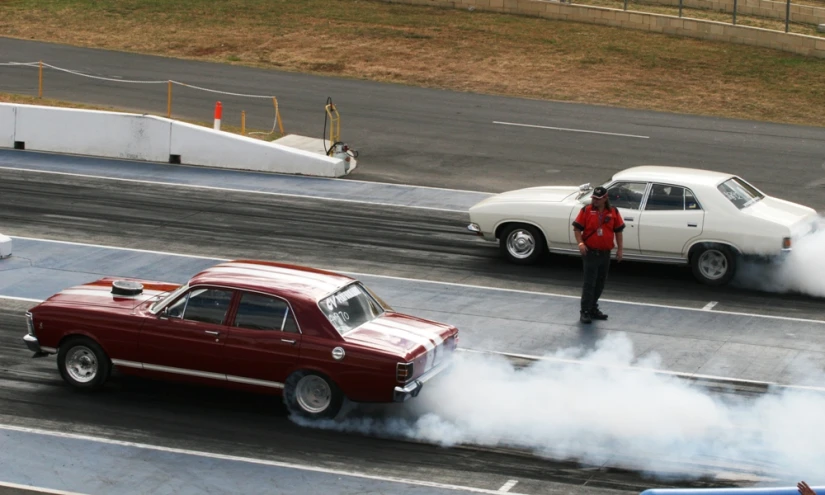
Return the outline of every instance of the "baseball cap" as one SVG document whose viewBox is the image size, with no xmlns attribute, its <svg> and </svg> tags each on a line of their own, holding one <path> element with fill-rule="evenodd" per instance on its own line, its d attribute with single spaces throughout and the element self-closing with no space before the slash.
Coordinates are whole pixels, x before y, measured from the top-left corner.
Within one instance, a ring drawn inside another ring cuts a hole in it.
<svg viewBox="0 0 825 495">
<path fill-rule="evenodd" d="M 591 198 L 600 199 L 606 196 L 607 192 L 606 188 L 599 186 L 594 189 Z"/>
</svg>

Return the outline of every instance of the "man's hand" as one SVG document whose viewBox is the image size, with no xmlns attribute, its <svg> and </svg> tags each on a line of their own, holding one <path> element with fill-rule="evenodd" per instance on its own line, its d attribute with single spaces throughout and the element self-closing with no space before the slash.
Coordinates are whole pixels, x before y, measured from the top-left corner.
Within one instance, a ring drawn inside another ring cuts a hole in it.
<svg viewBox="0 0 825 495">
<path fill-rule="evenodd" d="M 623 258 L 623 249 L 620 247 L 619 246 L 616 256 L 617 262 L 621 262 Z"/>
<path fill-rule="evenodd" d="M 816 492 L 804 481 L 800 481 L 797 486 L 799 493 L 802 495 L 816 495 Z"/>
<path fill-rule="evenodd" d="M 582 256 L 586 255 L 586 254 L 588 250 L 586 246 L 583 242 L 580 242 L 578 246 L 579 251 Z"/>
</svg>

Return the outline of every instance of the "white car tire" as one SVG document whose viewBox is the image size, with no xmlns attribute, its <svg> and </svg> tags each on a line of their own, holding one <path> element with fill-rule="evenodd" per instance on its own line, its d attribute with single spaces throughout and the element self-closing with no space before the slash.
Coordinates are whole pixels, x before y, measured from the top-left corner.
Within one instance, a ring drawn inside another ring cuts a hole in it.
<svg viewBox="0 0 825 495">
<path fill-rule="evenodd" d="M 545 239 L 543 234 L 537 227 L 526 224 L 511 224 L 504 227 L 500 236 L 500 249 L 504 257 L 509 261 L 516 264 L 528 265 L 536 263 L 545 252 Z"/>
<path fill-rule="evenodd" d="M 694 277 L 700 282 L 707 285 L 716 286 L 726 285 L 734 276 L 736 269 L 736 255 L 732 249 L 723 245 L 708 245 L 697 248 L 691 256 L 691 266 Z"/>
</svg>

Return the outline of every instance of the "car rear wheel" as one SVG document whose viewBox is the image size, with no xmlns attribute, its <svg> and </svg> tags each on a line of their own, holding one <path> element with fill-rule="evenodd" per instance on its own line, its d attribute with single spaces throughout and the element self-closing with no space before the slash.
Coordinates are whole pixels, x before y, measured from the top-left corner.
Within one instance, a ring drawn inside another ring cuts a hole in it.
<svg viewBox="0 0 825 495">
<path fill-rule="evenodd" d="M 341 409 L 344 396 L 336 384 L 321 374 L 307 371 L 298 371 L 289 376 L 284 386 L 284 401 L 289 413 L 308 419 L 330 419 L 335 417 Z"/>
<path fill-rule="evenodd" d="M 527 265 L 536 263 L 544 252 L 545 248 L 545 242 L 544 237 L 540 230 L 532 225 L 520 224 L 514 224 L 505 227 L 501 233 L 500 240 L 500 249 L 507 260 L 513 263 Z"/>
<path fill-rule="evenodd" d="M 111 370 L 111 361 L 101 347 L 91 339 L 84 337 L 73 337 L 60 344 L 57 361 L 59 371 L 63 379 L 75 388 L 83 390 L 96 390 L 101 388 L 108 378 Z"/>
<path fill-rule="evenodd" d="M 704 284 L 717 286 L 726 284 L 733 278 L 736 268 L 736 259 L 732 250 L 725 246 L 715 245 L 698 248 L 693 254 L 691 258 L 692 270 L 695 278 Z"/>
</svg>

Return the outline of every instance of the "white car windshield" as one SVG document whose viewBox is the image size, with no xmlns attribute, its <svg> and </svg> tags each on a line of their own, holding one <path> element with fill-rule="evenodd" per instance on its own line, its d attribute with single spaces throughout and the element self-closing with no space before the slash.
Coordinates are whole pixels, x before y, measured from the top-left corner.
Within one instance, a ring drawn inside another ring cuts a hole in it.
<svg viewBox="0 0 825 495">
<path fill-rule="evenodd" d="M 733 177 L 719 185 L 717 189 L 730 201 L 739 209 L 743 209 L 764 198 L 764 194 L 743 180 L 737 177 Z"/>
<path fill-rule="evenodd" d="M 335 328 L 342 335 L 376 318 L 384 313 L 384 309 L 370 294 L 367 290 L 358 283 L 353 283 L 326 297 L 319 302 L 320 309 Z"/>
</svg>

